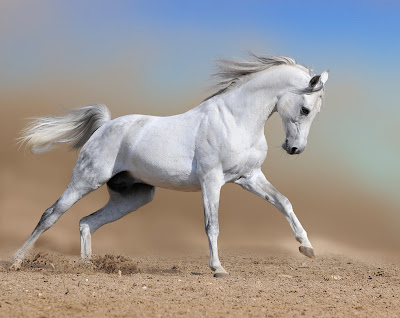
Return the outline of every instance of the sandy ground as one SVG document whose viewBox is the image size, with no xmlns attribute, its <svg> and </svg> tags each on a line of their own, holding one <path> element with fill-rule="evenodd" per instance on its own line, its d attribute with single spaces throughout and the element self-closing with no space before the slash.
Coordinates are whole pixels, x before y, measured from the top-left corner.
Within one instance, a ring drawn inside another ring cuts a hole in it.
<svg viewBox="0 0 400 318">
<path fill-rule="evenodd" d="M 222 253 L 222 260 L 231 277 L 222 279 L 214 278 L 207 266 L 208 259 L 206 253 L 195 253 L 185 256 L 172 256 L 168 257 L 152 256 L 133 258 L 125 256 L 111 255 L 96 256 L 91 264 L 82 264 L 78 257 L 66 256 L 43 250 L 35 250 L 24 264 L 22 271 L 8 271 L 9 261 L 6 255 L 2 255 L 0 265 L 0 317 L 216 317 L 400 317 L 400 264 L 325 253 L 314 260 L 284 250 L 279 251 L 271 248 L 255 249 L 228 249 Z"/>
</svg>

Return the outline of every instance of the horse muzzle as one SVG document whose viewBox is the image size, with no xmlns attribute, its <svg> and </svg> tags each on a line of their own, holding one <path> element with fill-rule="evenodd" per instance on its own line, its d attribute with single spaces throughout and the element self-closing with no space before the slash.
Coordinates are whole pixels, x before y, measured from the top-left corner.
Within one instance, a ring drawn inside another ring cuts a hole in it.
<svg viewBox="0 0 400 318">
<path fill-rule="evenodd" d="M 288 154 L 293 155 L 302 153 L 305 149 L 305 147 L 300 147 L 292 146 L 288 144 L 288 139 L 286 139 L 284 143 L 283 142 L 282 147 Z"/>
</svg>

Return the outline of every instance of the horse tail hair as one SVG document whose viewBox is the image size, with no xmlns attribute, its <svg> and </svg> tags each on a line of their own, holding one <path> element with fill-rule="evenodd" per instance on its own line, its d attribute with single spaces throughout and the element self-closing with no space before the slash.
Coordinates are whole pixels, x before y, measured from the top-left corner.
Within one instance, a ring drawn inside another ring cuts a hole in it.
<svg viewBox="0 0 400 318">
<path fill-rule="evenodd" d="M 95 131 L 111 119 L 110 113 L 106 105 L 96 104 L 73 110 L 68 110 L 66 114 L 62 116 L 53 116 L 36 118 L 23 129 L 18 140 L 20 144 L 24 144 L 32 153 L 37 154 L 52 150 L 57 144 L 68 143 L 72 144 L 70 149 L 79 149 L 86 143 Z"/>
</svg>

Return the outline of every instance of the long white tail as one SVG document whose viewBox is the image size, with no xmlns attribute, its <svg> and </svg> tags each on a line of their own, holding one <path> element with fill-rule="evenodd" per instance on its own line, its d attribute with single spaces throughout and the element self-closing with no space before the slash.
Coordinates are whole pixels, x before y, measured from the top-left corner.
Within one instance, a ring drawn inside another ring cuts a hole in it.
<svg viewBox="0 0 400 318">
<path fill-rule="evenodd" d="M 83 146 L 95 131 L 101 126 L 111 119 L 110 113 L 108 109 L 105 105 L 96 104 L 69 111 L 63 116 L 56 116 L 36 118 L 22 131 L 19 141 L 22 145 L 24 142 L 29 150 L 35 154 L 42 153 L 51 150 L 56 144 L 65 143 L 71 143 L 71 149 L 77 149 Z"/>
</svg>

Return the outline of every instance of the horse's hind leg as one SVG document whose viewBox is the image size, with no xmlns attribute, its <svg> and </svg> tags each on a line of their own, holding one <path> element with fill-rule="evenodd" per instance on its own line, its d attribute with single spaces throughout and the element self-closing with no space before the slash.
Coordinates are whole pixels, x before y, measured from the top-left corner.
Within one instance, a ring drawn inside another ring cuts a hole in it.
<svg viewBox="0 0 400 318">
<path fill-rule="evenodd" d="M 78 191 L 70 185 L 65 191 L 61 197 L 49 208 L 42 215 L 40 220 L 32 233 L 27 240 L 19 250 L 15 253 L 14 257 L 14 261 L 10 269 L 19 269 L 24 258 L 26 254 L 32 247 L 42 233 L 49 229 L 61 216 L 64 213 L 76 202 L 90 191 Z"/>
<path fill-rule="evenodd" d="M 108 184 L 109 185 L 108 189 L 110 194 L 110 198 L 108 202 L 104 207 L 90 215 L 85 217 L 80 220 L 81 250 L 81 256 L 83 259 L 91 257 L 92 250 L 91 247 L 91 235 L 98 229 L 105 224 L 113 222 L 138 209 L 142 206 L 152 201 L 155 191 L 155 187 L 146 184 L 136 183 L 131 185 L 127 179 L 120 183 L 115 181 L 121 180 L 121 173 L 120 176 L 113 177 Z"/>
<path fill-rule="evenodd" d="M 104 166 L 102 170 L 98 169 L 90 168 L 78 159 L 78 161 L 74 169 L 70 183 L 60 198 L 49 208 L 43 213 L 40 220 L 32 233 L 23 245 L 14 255 L 14 261 L 10 269 L 19 269 L 26 254 L 32 247 L 42 233 L 49 229 L 69 208 L 79 200 L 108 181 L 111 173 Z"/>
</svg>

